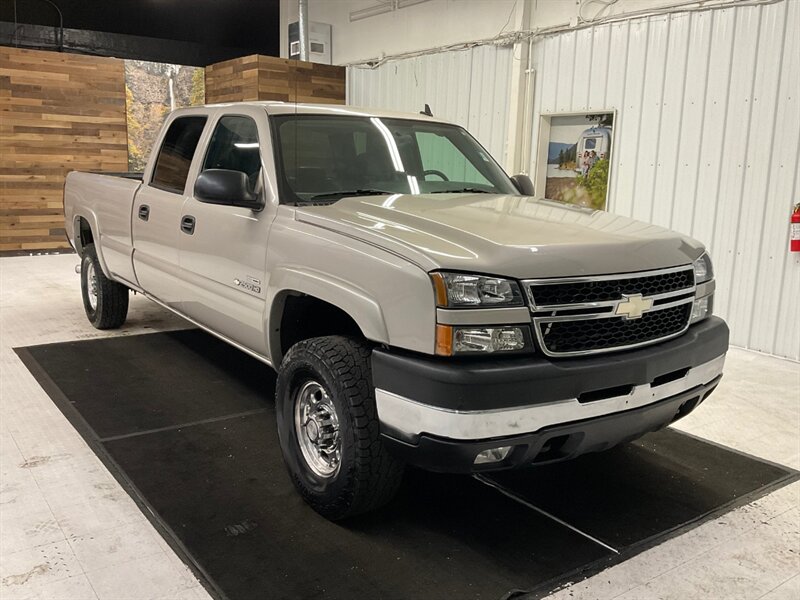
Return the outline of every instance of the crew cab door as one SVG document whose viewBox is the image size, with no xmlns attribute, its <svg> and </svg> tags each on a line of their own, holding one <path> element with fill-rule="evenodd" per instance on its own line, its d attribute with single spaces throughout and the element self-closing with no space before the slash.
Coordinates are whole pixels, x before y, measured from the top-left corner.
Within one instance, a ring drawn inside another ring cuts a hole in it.
<svg viewBox="0 0 800 600">
<path fill-rule="evenodd" d="M 171 307 L 177 308 L 182 298 L 183 290 L 180 272 L 179 247 L 183 206 L 186 199 L 186 186 L 191 166 L 207 121 L 207 116 L 199 114 L 176 117 L 167 124 L 153 151 L 158 153 L 151 160 L 144 175 L 143 184 L 134 198 L 132 220 L 133 262 L 136 279 L 143 290 Z"/>
<path fill-rule="evenodd" d="M 239 107 L 234 114 L 221 107 L 212 118 L 212 129 L 207 148 L 193 175 L 194 179 L 207 169 L 222 169 L 246 173 L 252 190 L 262 200 L 264 209 L 258 210 L 222 203 L 211 203 L 195 196 L 194 190 L 190 190 L 181 217 L 193 221 L 193 231 L 182 231 L 180 235 L 180 264 L 185 287 L 185 299 L 180 310 L 187 316 L 259 354 L 266 355 L 265 312 L 267 282 L 266 265 L 267 245 L 270 226 L 275 216 L 275 208 L 266 178 L 262 154 L 271 157 L 267 119 L 264 109 L 252 107 Z"/>
</svg>

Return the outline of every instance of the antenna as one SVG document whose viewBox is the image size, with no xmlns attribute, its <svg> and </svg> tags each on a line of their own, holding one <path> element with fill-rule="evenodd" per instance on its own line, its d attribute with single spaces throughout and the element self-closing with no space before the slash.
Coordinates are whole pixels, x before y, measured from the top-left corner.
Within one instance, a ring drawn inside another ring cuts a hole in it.
<svg viewBox="0 0 800 600">
<path fill-rule="evenodd" d="M 424 106 L 424 110 L 419 112 L 421 113 L 419 114 L 427 115 L 425 116 L 433 117 L 433 114 L 429 105 L 427 102 Z"/>
</svg>

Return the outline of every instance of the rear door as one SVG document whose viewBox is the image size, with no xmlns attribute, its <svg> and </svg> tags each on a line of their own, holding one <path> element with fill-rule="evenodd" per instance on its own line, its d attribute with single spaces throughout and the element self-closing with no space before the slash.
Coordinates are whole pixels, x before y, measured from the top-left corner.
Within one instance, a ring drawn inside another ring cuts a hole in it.
<svg viewBox="0 0 800 600">
<path fill-rule="evenodd" d="M 172 119 L 154 148 L 158 148 L 158 153 L 144 174 L 144 183 L 134 198 L 132 221 L 132 232 L 134 249 L 133 258 L 134 269 L 139 285 L 147 292 L 166 304 L 177 308 L 183 296 L 179 259 L 179 245 L 181 233 L 181 219 L 186 198 L 188 176 L 208 118 L 205 114 L 183 114 Z"/>
<path fill-rule="evenodd" d="M 180 264 L 185 287 L 186 300 L 181 307 L 182 312 L 196 321 L 262 355 L 267 354 L 265 330 L 266 266 L 267 246 L 270 226 L 276 214 L 276 208 L 262 158 L 272 156 L 266 113 L 262 108 L 242 106 L 232 112 L 220 109 L 213 115 L 207 148 L 190 176 L 193 181 L 205 169 L 224 169 L 244 172 L 248 177 L 252 191 L 260 195 L 265 207 L 259 211 L 230 205 L 206 203 L 194 196 L 190 189 L 183 210 L 183 218 L 193 220 L 193 232 L 183 231 L 180 235 Z"/>
</svg>

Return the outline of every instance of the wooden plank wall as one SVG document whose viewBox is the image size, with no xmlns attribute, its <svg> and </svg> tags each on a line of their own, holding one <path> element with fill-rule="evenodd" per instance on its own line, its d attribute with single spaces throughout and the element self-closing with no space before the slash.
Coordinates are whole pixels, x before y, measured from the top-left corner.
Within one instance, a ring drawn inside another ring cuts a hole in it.
<svg viewBox="0 0 800 600">
<path fill-rule="evenodd" d="M 346 69 L 342 67 L 284 59 L 260 55 L 252 55 L 219 63 L 206 67 L 206 102 L 211 103 L 262 100 L 273 100 L 293 102 L 344 104 L 346 91 Z"/>
<path fill-rule="evenodd" d="M 53 52 L 0 47 L 0 251 L 44 250 L 70 247 L 64 236 L 62 205 L 64 178 L 70 170 L 127 171 L 127 137 L 125 107 L 124 69 L 122 60 Z"/>
<path fill-rule="evenodd" d="M 243 101 L 253 101 L 258 100 L 258 55 L 251 55 L 214 64 L 205 68 L 205 90 L 207 103 L 217 103 Z"/>
</svg>

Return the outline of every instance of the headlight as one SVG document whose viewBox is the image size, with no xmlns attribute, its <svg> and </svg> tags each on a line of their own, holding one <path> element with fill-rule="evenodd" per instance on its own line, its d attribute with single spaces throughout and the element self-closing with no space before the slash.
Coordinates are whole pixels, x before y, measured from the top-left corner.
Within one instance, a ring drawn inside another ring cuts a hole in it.
<svg viewBox="0 0 800 600">
<path fill-rule="evenodd" d="M 441 307 L 457 308 L 470 307 L 492 307 L 523 306 L 523 301 L 519 286 L 516 282 L 507 279 L 488 276 L 438 272 L 431 274 L 436 294 L 437 305 Z"/>
<path fill-rule="evenodd" d="M 700 284 L 713 279 L 713 269 L 710 257 L 706 252 L 701 257 L 695 260 L 693 264 L 696 284 Z"/>
<path fill-rule="evenodd" d="M 712 315 L 713 311 L 713 294 L 714 288 L 712 263 L 709 254 L 705 253 L 693 263 L 695 283 L 698 287 L 697 291 L 698 295 L 695 299 L 692 308 L 692 313 L 690 319 L 690 325 L 703 320 Z"/>
<path fill-rule="evenodd" d="M 436 354 L 443 356 L 496 353 L 531 353 L 533 349 L 529 328 L 525 326 L 461 326 L 437 325 L 436 332 Z"/>
<path fill-rule="evenodd" d="M 711 315 L 713 310 L 713 295 L 709 295 L 695 300 L 693 304 L 691 317 L 690 318 L 690 325 L 703 320 Z"/>
</svg>

